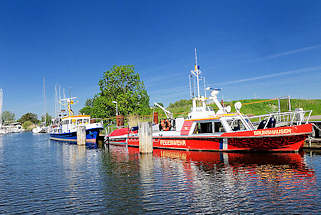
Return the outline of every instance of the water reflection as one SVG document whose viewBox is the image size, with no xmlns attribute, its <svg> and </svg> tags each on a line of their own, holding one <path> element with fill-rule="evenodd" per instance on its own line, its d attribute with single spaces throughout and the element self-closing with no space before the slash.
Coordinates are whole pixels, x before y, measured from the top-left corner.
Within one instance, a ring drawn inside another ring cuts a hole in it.
<svg viewBox="0 0 321 215">
<path fill-rule="evenodd" d="M 314 188 L 316 179 L 314 171 L 308 167 L 304 161 L 303 154 L 291 153 L 257 153 L 232 153 L 196 152 L 165 150 L 154 149 L 153 155 L 140 155 L 137 148 L 111 147 L 108 153 L 110 157 L 108 162 L 110 170 L 114 173 L 134 174 L 133 181 L 128 182 L 125 189 L 135 191 L 134 202 L 138 204 L 140 212 L 163 212 L 174 211 L 180 213 L 194 212 L 199 213 L 272 213 L 279 209 L 286 213 L 294 209 L 300 213 L 307 211 L 312 211 L 320 208 L 317 203 L 318 193 Z M 122 182 L 121 184 L 125 183 L 124 179 L 119 178 Z"/>
<path fill-rule="evenodd" d="M 320 187 L 321 155 L 299 154 L 249 154 L 175 151 L 167 150 L 154 150 L 153 155 L 140 155 L 137 148 L 110 147 L 110 150 L 90 149 L 69 144 L 49 141 L 47 135 L 33 135 L 29 133 L 0 136 L 0 214 L 31 214 L 35 213 L 46 214 L 158 214 L 193 214 L 198 213 L 205 214 L 240 213 L 269 214 L 317 213 L 321 211 L 320 200 Z"/>
<path fill-rule="evenodd" d="M 0 135 L 0 160 L 3 156 L 3 137 L 4 136 Z"/>
<path fill-rule="evenodd" d="M 120 147 L 118 148 L 113 148 L 109 151 L 106 150 L 102 155 L 101 174 L 103 178 L 101 182 L 103 188 L 104 198 L 103 196 L 105 207 L 105 213 L 122 214 L 139 214 L 145 212 L 141 198 L 142 194 L 141 191 L 139 175 L 139 153 L 129 153 L 125 147 Z"/>
</svg>

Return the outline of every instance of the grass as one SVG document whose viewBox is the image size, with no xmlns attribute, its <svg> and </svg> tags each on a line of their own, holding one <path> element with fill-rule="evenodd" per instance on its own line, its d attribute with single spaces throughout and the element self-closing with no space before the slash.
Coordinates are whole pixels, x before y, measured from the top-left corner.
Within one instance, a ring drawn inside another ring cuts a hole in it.
<svg viewBox="0 0 321 215">
<path fill-rule="evenodd" d="M 267 114 L 273 112 L 278 112 L 278 100 L 260 99 L 245 99 L 247 100 L 231 101 L 224 102 L 224 106 L 230 105 L 232 108 L 232 112 L 235 112 L 234 104 L 237 102 L 241 102 L 242 104 L 241 113 L 249 115 L 254 115 Z M 298 108 L 303 108 L 303 110 L 312 110 L 312 115 L 321 115 L 321 99 L 306 100 L 304 99 L 291 99 L 291 110 Z M 188 111 L 189 113 L 192 106 L 192 100 L 180 100 L 172 104 L 171 103 L 167 109 L 173 113 L 175 117 L 183 116 L 187 116 Z M 281 99 L 280 103 L 281 113 L 289 110 L 288 99 Z M 214 108 L 215 112 L 218 108 L 213 104 L 209 104 Z M 159 114 L 163 112 L 158 112 Z"/>
</svg>

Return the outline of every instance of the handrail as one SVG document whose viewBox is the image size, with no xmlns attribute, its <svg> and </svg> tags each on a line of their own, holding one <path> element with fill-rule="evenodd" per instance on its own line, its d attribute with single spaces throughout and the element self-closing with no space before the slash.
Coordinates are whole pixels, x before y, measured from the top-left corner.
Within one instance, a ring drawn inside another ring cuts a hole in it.
<svg viewBox="0 0 321 215">
<path fill-rule="evenodd" d="M 301 111 L 297 111 L 281 112 L 283 113 L 279 112 L 273 113 L 260 115 L 247 117 L 249 119 L 257 119 L 257 118 L 261 121 L 262 118 L 267 120 L 267 122 L 264 128 L 266 128 L 266 127 L 272 116 L 276 116 L 277 123 L 278 122 L 289 122 L 290 126 L 291 125 L 295 122 L 298 124 L 303 124 L 301 123 L 305 121 L 305 125 L 306 124 L 308 123 L 312 113 L 312 110 L 303 111 L 299 110 Z M 295 114 L 303 114 L 303 116 L 303 117 L 298 119 L 299 120 L 295 120 L 295 119 L 297 115 Z M 305 116 L 308 112 L 308 116 L 306 117 L 304 117 Z"/>
</svg>

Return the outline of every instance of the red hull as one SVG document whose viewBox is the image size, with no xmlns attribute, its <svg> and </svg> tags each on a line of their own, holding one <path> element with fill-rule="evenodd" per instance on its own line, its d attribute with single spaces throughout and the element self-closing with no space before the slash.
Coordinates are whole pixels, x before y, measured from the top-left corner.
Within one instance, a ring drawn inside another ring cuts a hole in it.
<svg viewBox="0 0 321 215">
<path fill-rule="evenodd" d="M 298 151 L 303 147 L 305 139 L 312 131 L 312 125 L 309 124 L 294 126 L 249 131 L 225 133 L 220 136 L 200 136 L 196 135 L 190 136 L 186 135 L 174 136 L 163 136 L 153 137 L 153 148 L 186 150 L 209 151 L 276 151 L 284 152 L 291 151 Z M 109 144 L 120 145 L 128 144 L 128 146 L 139 147 L 139 136 L 129 136 L 127 143 L 126 144 L 126 139 L 122 138 L 118 139 L 115 137 Z"/>
</svg>

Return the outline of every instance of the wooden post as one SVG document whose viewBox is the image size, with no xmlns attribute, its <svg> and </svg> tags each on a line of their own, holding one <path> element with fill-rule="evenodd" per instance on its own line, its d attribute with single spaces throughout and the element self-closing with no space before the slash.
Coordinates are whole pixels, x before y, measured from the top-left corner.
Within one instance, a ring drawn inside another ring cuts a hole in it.
<svg viewBox="0 0 321 215">
<path fill-rule="evenodd" d="M 84 126 L 78 126 L 77 129 L 77 145 L 85 145 L 86 143 L 86 127 Z"/>
<path fill-rule="evenodd" d="M 140 122 L 139 125 L 139 149 L 140 153 L 152 153 L 153 151 L 152 131 L 152 123 L 150 122 Z"/>
</svg>

